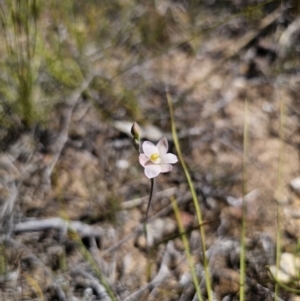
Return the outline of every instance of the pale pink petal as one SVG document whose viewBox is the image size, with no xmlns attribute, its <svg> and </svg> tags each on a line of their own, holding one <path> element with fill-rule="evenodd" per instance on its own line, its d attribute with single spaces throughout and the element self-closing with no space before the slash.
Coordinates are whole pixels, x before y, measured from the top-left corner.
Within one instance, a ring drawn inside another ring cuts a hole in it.
<svg viewBox="0 0 300 301">
<path fill-rule="evenodd" d="M 173 164 L 177 162 L 178 162 L 177 156 L 171 153 L 167 153 L 169 154 L 166 154 L 162 156 L 161 157 L 161 164 Z"/>
<path fill-rule="evenodd" d="M 157 147 L 152 143 L 148 141 L 146 141 L 142 144 L 142 148 L 143 150 L 145 155 L 149 158 L 150 158 L 152 154 L 159 153 Z"/>
<path fill-rule="evenodd" d="M 157 144 L 156 146 L 158 149 L 160 157 L 161 156 L 166 154 L 168 150 L 168 142 L 166 137 L 162 138 Z"/>
<path fill-rule="evenodd" d="M 172 165 L 168 164 L 160 164 L 161 169 L 161 173 L 165 173 L 171 171 L 172 169 Z"/>
<path fill-rule="evenodd" d="M 145 166 L 144 172 L 146 176 L 150 179 L 155 177 L 159 175 L 161 171 L 161 167 L 158 165 L 149 165 Z"/>
<path fill-rule="evenodd" d="M 147 163 L 148 162 L 150 161 L 151 162 L 148 157 L 144 154 L 140 154 L 139 157 L 139 162 L 144 168 Z"/>
</svg>

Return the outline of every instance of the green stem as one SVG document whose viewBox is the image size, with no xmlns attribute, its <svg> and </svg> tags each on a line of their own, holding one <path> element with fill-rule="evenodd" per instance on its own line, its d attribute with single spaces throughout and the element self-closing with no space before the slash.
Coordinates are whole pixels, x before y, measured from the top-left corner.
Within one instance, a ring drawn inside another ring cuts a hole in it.
<svg viewBox="0 0 300 301">
<path fill-rule="evenodd" d="M 150 179 L 151 183 L 149 198 L 146 212 L 146 216 L 143 226 L 146 242 L 146 244 L 147 254 L 149 249 L 148 244 L 148 236 L 147 229 L 148 213 L 150 208 L 150 204 L 152 199 L 154 187 L 154 178 L 152 178 Z"/>
<path fill-rule="evenodd" d="M 180 215 L 178 206 L 176 202 L 173 197 L 171 197 L 171 201 L 175 215 L 179 228 L 180 235 L 182 236 L 182 240 L 190 268 L 193 280 L 196 290 L 199 301 L 203 301 L 202 297 L 195 269 L 193 260 L 191 254 L 187 238 L 184 229 Z"/>
<path fill-rule="evenodd" d="M 271 276 L 271 277 L 276 284 L 277 286 L 281 287 L 286 291 L 290 293 L 296 294 L 298 295 L 300 294 L 300 290 L 299 289 L 295 289 L 290 287 L 286 285 L 281 282 L 274 276 L 273 275 L 270 270 L 270 267 L 268 266 L 266 266 L 266 268 L 269 272 Z M 278 300 L 279 299 L 277 295 L 275 295 L 275 300 Z M 276 272 L 277 274 L 277 271 Z"/>
<path fill-rule="evenodd" d="M 205 252 L 206 252 L 205 247 L 205 234 L 204 227 L 201 226 L 203 223 L 201 210 L 195 190 L 190 174 L 183 158 L 176 130 L 175 119 L 174 115 L 172 102 L 171 97 L 169 93 L 166 93 L 170 112 L 171 120 L 171 125 L 173 138 L 177 153 L 181 164 L 184 170 L 192 196 L 193 201 L 196 211 L 196 213 L 199 225 L 202 244 L 203 262 L 205 274 L 206 286 L 208 298 L 209 301 L 213 300 L 212 296 L 211 285 L 210 275 L 208 267 L 208 264 Z"/>
<path fill-rule="evenodd" d="M 151 201 L 152 199 L 154 187 L 154 178 L 151 178 L 150 181 L 151 181 L 151 185 L 149 198 L 146 212 L 146 221 L 145 219 L 146 223 L 148 219 L 148 214 L 150 206 Z"/>
<path fill-rule="evenodd" d="M 245 110 L 244 115 L 245 113 L 244 122 L 244 142 L 243 149 L 244 147 L 243 156 L 243 177 L 242 196 L 243 194 L 242 203 L 242 219 L 241 240 L 240 263 L 240 301 L 243 301 L 245 297 L 245 265 L 246 249 L 245 245 L 246 223 L 246 210 L 247 210 L 246 206 L 245 197 L 247 189 L 246 187 L 247 181 L 246 175 L 247 163 L 248 136 L 248 102 L 246 98 L 245 103 Z"/>
<path fill-rule="evenodd" d="M 277 217 L 277 221 L 276 242 L 276 279 L 277 277 L 277 271 L 279 271 L 280 260 L 281 252 L 281 218 L 279 202 L 281 197 L 282 191 L 282 165 L 283 145 L 284 147 L 283 138 L 283 134 L 284 112 L 284 105 L 282 101 L 280 103 L 280 145 L 278 161 L 277 187 L 277 199 L 278 197 L 277 206 L 277 213 L 276 211 Z M 280 285 L 281 287 L 283 286 L 279 284 L 277 280 L 275 283 L 275 300 L 278 300 L 279 291 Z"/>
</svg>

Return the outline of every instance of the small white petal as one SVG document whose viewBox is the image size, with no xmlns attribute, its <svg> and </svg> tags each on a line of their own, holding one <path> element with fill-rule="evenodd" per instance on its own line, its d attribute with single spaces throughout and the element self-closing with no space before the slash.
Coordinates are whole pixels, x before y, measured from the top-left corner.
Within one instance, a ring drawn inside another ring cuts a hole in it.
<svg viewBox="0 0 300 301">
<path fill-rule="evenodd" d="M 159 153 L 157 147 L 152 143 L 148 141 L 146 141 L 142 144 L 142 148 L 143 150 L 145 155 L 149 158 L 150 158 L 152 154 Z"/>
<path fill-rule="evenodd" d="M 168 142 L 166 137 L 163 138 L 158 142 L 156 146 L 158 149 L 160 156 L 165 155 L 167 153 L 168 149 Z"/>
<path fill-rule="evenodd" d="M 147 165 L 146 167 L 145 165 L 145 169 L 144 172 L 146 176 L 150 179 L 155 177 L 159 175 L 161 171 L 161 167 L 158 165 Z"/>
<path fill-rule="evenodd" d="M 177 156 L 171 153 L 167 153 L 169 154 L 166 154 L 162 156 L 161 157 L 161 162 L 159 163 L 164 164 L 173 164 L 177 162 L 178 162 Z"/>
<path fill-rule="evenodd" d="M 147 163 L 148 162 L 150 161 L 148 157 L 144 154 L 140 154 L 139 157 L 139 162 L 144 168 Z"/>
<path fill-rule="evenodd" d="M 171 171 L 172 169 L 172 165 L 168 164 L 160 164 L 161 169 L 161 173 L 165 173 Z"/>
</svg>

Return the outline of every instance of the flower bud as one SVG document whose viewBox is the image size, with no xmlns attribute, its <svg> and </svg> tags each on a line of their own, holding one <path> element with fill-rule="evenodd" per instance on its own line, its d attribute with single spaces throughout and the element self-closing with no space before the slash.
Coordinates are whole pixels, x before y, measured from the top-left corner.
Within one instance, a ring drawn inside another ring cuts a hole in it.
<svg viewBox="0 0 300 301">
<path fill-rule="evenodd" d="M 132 141 L 134 146 L 136 149 L 136 150 L 140 152 L 140 140 L 141 130 L 139 126 L 135 121 L 131 128 L 131 133 L 133 137 Z"/>
<path fill-rule="evenodd" d="M 135 121 L 131 128 L 131 133 L 135 141 L 136 139 L 139 143 L 140 140 L 141 130 L 139 126 Z"/>
</svg>

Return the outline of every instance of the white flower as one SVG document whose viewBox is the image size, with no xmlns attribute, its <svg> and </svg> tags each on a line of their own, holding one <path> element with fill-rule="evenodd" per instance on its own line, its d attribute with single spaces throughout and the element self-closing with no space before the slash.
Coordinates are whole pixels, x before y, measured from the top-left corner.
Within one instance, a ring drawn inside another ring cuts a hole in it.
<svg viewBox="0 0 300 301">
<path fill-rule="evenodd" d="M 143 153 L 139 154 L 139 161 L 141 165 L 145 168 L 144 171 L 145 175 L 150 179 L 155 177 L 159 175 L 160 173 L 164 173 L 168 172 L 172 170 L 172 165 L 178 161 L 177 156 L 171 153 L 167 153 L 168 149 L 168 143 L 167 138 L 163 138 L 157 143 L 156 147 L 152 142 L 146 141 L 142 144 Z"/>
</svg>

